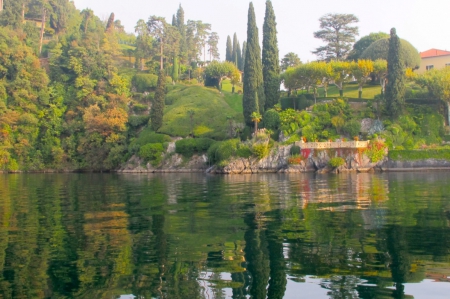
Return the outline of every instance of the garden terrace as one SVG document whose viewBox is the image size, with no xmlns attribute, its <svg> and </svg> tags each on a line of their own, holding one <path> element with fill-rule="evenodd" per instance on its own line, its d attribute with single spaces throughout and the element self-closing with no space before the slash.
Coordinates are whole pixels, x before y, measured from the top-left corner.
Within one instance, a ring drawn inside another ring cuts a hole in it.
<svg viewBox="0 0 450 299">
<path fill-rule="evenodd" d="M 307 142 L 299 141 L 294 144 L 302 149 L 324 149 L 345 148 L 367 148 L 370 142 L 371 141 L 352 141 L 330 142 L 332 141 L 326 142 Z"/>
</svg>

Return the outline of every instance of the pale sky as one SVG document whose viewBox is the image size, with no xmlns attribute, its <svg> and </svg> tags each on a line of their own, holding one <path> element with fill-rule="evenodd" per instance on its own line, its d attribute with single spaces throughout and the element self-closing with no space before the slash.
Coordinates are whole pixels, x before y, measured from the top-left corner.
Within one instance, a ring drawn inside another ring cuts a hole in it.
<svg viewBox="0 0 450 299">
<path fill-rule="evenodd" d="M 316 56 L 310 52 L 324 43 L 313 37 L 313 32 L 319 30 L 319 18 L 328 13 L 350 13 L 358 16 L 359 38 L 373 32 L 384 32 L 389 33 L 391 27 L 395 27 L 400 38 L 407 40 L 421 52 L 433 48 L 450 51 L 450 0 L 290 0 L 272 0 L 272 2 L 277 20 L 278 40 L 280 52 L 280 58 L 289 52 L 297 53 L 303 62 L 315 60 Z M 185 11 L 185 20 L 199 20 L 212 25 L 212 31 L 218 32 L 220 38 L 219 49 L 222 59 L 224 59 L 227 34 L 231 36 L 236 32 L 241 43 L 246 39 L 247 18 L 249 1 L 241 0 L 97 0 L 73 0 L 78 9 L 90 8 L 102 19 L 107 19 L 111 12 L 115 13 L 116 19 L 120 19 L 125 26 L 126 31 L 133 32 L 136 22 L 140 19 L 146 20 L 152 15 L 163 16 L 170 23 L 180 3 Z M 253 0 L 260 36 L 262 32 L 265 9 L 265 0 Z"/>
</svg>

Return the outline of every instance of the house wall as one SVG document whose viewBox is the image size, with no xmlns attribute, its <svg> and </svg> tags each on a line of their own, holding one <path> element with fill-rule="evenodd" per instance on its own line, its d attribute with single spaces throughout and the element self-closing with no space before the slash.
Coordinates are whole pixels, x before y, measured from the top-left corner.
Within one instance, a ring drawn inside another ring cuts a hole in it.
<svg viewBox="0 0 450 299">
<path fill-rule="evenodd" d="M 0 0 L 0 13 L 3 9 L 3 0 Z"/>
<path fill-rule="evenodd" d="M 442 56 L 423 58 L 421 60 L 421 64 L 420 68 L 416 71 L 419 74 L 426 72 L 426 66 L 433 65 L 435 70 L 436 69 L 440 69 L 444 68 L 447 63 L 450 67 L 450 55 L 445 55 L 447 56 Z"/>
</svg>

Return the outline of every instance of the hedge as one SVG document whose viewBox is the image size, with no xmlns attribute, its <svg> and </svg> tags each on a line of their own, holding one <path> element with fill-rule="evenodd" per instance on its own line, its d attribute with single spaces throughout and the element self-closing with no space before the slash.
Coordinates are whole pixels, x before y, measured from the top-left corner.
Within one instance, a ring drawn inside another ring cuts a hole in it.
<svg viewBox="0 0 450 299">
<path fill-rule="evenodd" d="M 189 157 L 191 156 L 195 153 L 200 153 L 208 151 L 208 150 L 215 141 L 211 139 L 207 138 L 187 138 L 180 140 L 176 141 L 175 146 L 176 144 L 176 153 L 183 154 L 181 155 Z"/>
<path fill-rule="evenodd" d="M 408 161 L 423 160 L 430 159 L 445 160 L 450 161 L 450 149 L 427 149 L 425 150 L 390 150 L 388 155 L 389 159 L 396 161 Z"/>
</svg>

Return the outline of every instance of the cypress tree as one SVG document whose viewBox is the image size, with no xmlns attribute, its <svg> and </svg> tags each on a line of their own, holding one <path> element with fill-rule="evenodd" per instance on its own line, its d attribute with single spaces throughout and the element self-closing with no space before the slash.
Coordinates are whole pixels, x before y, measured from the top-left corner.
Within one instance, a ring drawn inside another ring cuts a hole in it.
<svg viewBox="0 0 450 299">
<path fill-rule="evenodd" d="M 180 3 L 178 11 L 177 9 L 176 21 L 176 25 L 180 34 L 180 44 L 179 42 L 180 48 L 180 52 L 179 52 L 181 59 L 182 57 L 182 62 L 186 62 L 187 58 L 187 54 L 188 50 L 187 51 L 186 31 L 186 27 L 185 22 L 184 11 Z"/>
<path fill-rule="evenodd" d="M 165 102 L 165 84 L 166 80 L 165 73 L 164 69 L 161 69 L 159 73 L 157 85 L 153 102 L 150 113 L 151 124 L 151 128 L 156 132 L 161 128 L 163 121 L 163 117 Z"/>
<path fill-rule="evenodd" d="M 264 88 L 266 100 L 265 105 L 265 110 L 269 109 L 279 102 L 280 94 L 280 81 L 279 74 L 280 76 L 279 54 L 275 16 L 272 4 L 270 0 L 266 2 L 265 20 L 263 27 L 263 39 L 262 62 L 263 68 Z"/>
<path fill-rule="evenodd" d="M 240 68 L 242 72 L 244 69 L 245 64 L 246 50 L 246 41 L 244 41 L 243 44 L 242 48 L 241 63 L 241 68 Z"/>
<path fill-rule="evenodd" d="M 258 29 L 256 25 L 255 15 L 253 3 L 251 1 L 250 4 L 248 14 L 247 42 L 247 46 L 244 70 L 243 91 L 243 110 L 245 122 L 250 126 L 252 125 L 251 113 L 258 112 L 263 115 L 265 101 L 261 57 L 261 49 L 259 44 Z"/>
<path fill-rule="evenodd" d="M 386 104 L 386 109 L 391 118 L 394 119 L 398 117 L 403 111 L 405 100 L 404 101 L 405 89 L 405 69 L 404 62 L 402 58 L 400 40 L 396 33 L 396 29 L 392 28 L 390 32 L 388 60 L 388 67 L 387 82 L 385 94 Z"/>
<path fill-rule="evenodd" d="M 236 33 L 235 32 L 233 37 L 232 52 L 232 62 L 236 64 L 237 67 L 237 47 L 238 41 Z"/>
<path fill-rule="evenodd" d="M 232 62 L 232 45 L 230 36 L 227 36 L 226 51 L 226 61 Z"/>
<path fill-rule="evenodd" d="M 243 69 L 242 67 L 241 69 L 242 63 L 242 53 L 239 41 L 237 44 L 236 50 L 237 60 L 237 65 L 235 65 L 239 68 L 238 69 L 242 71 Z"/>
<path fill-rule="evenodd" d="M 114 30 L 114 23 L 115 17 L 114 13 L 111 13 L 109 18 L 107 22 L 106 28 L 106 32 L 113 32 Z"/>
<path fill-rule="evenodd" d="M 172 26 L 177 26 L 177 23 L 175 15 L 173 15 L 172 20 Z"/>
</svg>

